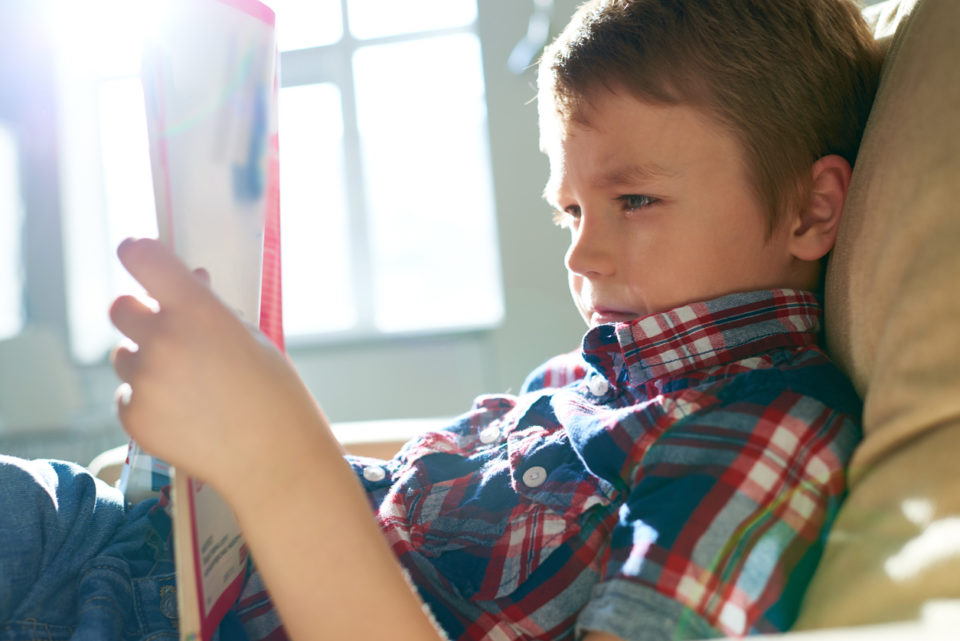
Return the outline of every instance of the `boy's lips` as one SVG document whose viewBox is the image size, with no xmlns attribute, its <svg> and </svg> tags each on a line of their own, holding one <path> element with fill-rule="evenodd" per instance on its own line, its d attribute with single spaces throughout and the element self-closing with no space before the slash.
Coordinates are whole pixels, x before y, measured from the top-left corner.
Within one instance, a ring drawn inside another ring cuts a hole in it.
<svg viewBox="0 0 960 641">
<path fill-rule="evenodd" d="M 621 310 L 598 307 L 591 309 L 589 314 L 592 325 L 620 322 L 628 322 L 636 319 L 638 315 L 632 312 Z"/>
</svg>

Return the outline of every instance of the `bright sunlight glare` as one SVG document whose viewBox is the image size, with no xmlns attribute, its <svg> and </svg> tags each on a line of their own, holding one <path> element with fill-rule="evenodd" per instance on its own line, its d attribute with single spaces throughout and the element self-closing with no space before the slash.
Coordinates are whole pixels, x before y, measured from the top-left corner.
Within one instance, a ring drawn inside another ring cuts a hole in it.
<svg viewBox="0 0 960 641">
<path fill-rule="evenodd" d="M 47 25 L 56 48 L 61 118 L 61 144 L 77 152 L 65 154 L 61 160 L 64 203 L 64 235 L 69 325 L 74 356 L 85 363 L 99 359 L 117 340 L 117 335 L 104 318 L 103 307 L 118 293 L 143 293 L 122 268 L 112 253 L 120 239 L 127 236 L 156 236 L 146 137 L 146 125 L 139 80 L 141 52 L 145 38 L 150 37 L 174 5 L 185 0 L 90 0 L 81 4 L 67 0 L 47 0 Z"/>
<path fill-rule="evenodd" d="M 19 176 L 16 141 L 12 133 L 5 127 L 0 124 L 0 340 L 17 334 L 22 328 L 23 312 L 20 245 L 22 206 L 20 201 Z"/>
<path fill-rule="evenodd" d="M 141 44 L 164 19 L 176 2 L 172 0 L 91 0 L 82 3 L 71 0 L 51 0 L 48 5 L 49 22 L 54 37 L 59 46 L 76 56 L 75 67 L 84 69 L 101 77 L 118 76 L 139 73 Z"/>
</svg>

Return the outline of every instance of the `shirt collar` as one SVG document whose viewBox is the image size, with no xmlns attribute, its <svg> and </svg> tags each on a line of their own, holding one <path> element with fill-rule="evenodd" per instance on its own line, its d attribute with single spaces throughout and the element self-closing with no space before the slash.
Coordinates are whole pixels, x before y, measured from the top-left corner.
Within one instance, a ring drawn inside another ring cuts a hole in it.
<svg viewBox="0 0 960 641">
<path fill-rule="evenodd" d="M 785 289 L 730 294 L 708 301 L 689 304 L 627 322 L 600 325 L 590 329 L 582 341 L 583 358 L 613 385 L 622 379 L 625 371 L 630 384 L 637 385 L 668 375 L 673 376 L 708 367 L 729 363 L 774 349 L 806 346 L 816 343 L 821 324 L 822 308 L 816 296 L 810 292 Z"/>
</svg>

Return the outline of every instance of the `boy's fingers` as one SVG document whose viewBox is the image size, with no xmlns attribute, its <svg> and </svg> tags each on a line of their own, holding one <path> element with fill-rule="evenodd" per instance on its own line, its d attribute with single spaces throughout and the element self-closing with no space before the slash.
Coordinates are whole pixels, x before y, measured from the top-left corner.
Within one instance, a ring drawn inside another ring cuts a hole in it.
<svg viewBox="0 0 960 641">
<path fill-rule="evenodd" d="M 124 429 L 128 429 L 130 422 L 131 406 L 133 391 L 130 384 L 123 382 L 115 391 L 114 397 L 118 418 Z"/>
<path fill-rule="evenodd" d="M 127 270 L 161 306 L 173 305 L 199 291 L 205 289 L 191 271 L 172 251 L 157 240 L 151 239 L 127 239 L 120 244 L 117 251 L 120 261 Z"/>
<path fill-rule="evenodd" d="M 194 275 L 205 285 L 210 288 L 211 282 L 211 278 L 209 272 L 204 268 L 200 267 L 193 270 Z"/>
<path fill-rule="evenodd" d="M 132 383 L 138 369 L 139 361 L 138 355 L 136 351 L 125 345 L 119 345 L 112 351 L 110 360 L 117 375 L 120 380 L 126 383 Z"/>
<path fill-rule="evenodd" d="M 109 314 L 110 320 L 119 331 L 137 344 L 146 338 L 155 319 L 154 311 L 137 298 L 129 295 L 124 295 L 117 298 L 110 307 Z"/>
</svg>

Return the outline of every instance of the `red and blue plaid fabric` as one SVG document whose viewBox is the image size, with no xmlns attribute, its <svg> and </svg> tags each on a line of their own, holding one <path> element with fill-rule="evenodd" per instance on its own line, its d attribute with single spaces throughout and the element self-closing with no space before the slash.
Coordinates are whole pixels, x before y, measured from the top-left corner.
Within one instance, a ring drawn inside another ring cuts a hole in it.
<svg viewBox="0 0 960 641">
<path fill-rule="evenodd" d="M 580 353 L 559 356 L 529 376 L 520 395 L 483 396 L 447 429 L 421 434 L 390 461 L 350 458 L 389 543 L 437 621 L 451 639 L 573 639 L 587 630 L 604 631 L 625 639 L 683 639 L 780 631 L 790 627 L 845 490 L 845 466 L 859 439 L 860 402 L 849 383 L 816 345 L 821 309 L 814 295 L 789 289 L 732 295 L 623 323 L 597 326 L 585 335 Z"/>
</svg>

